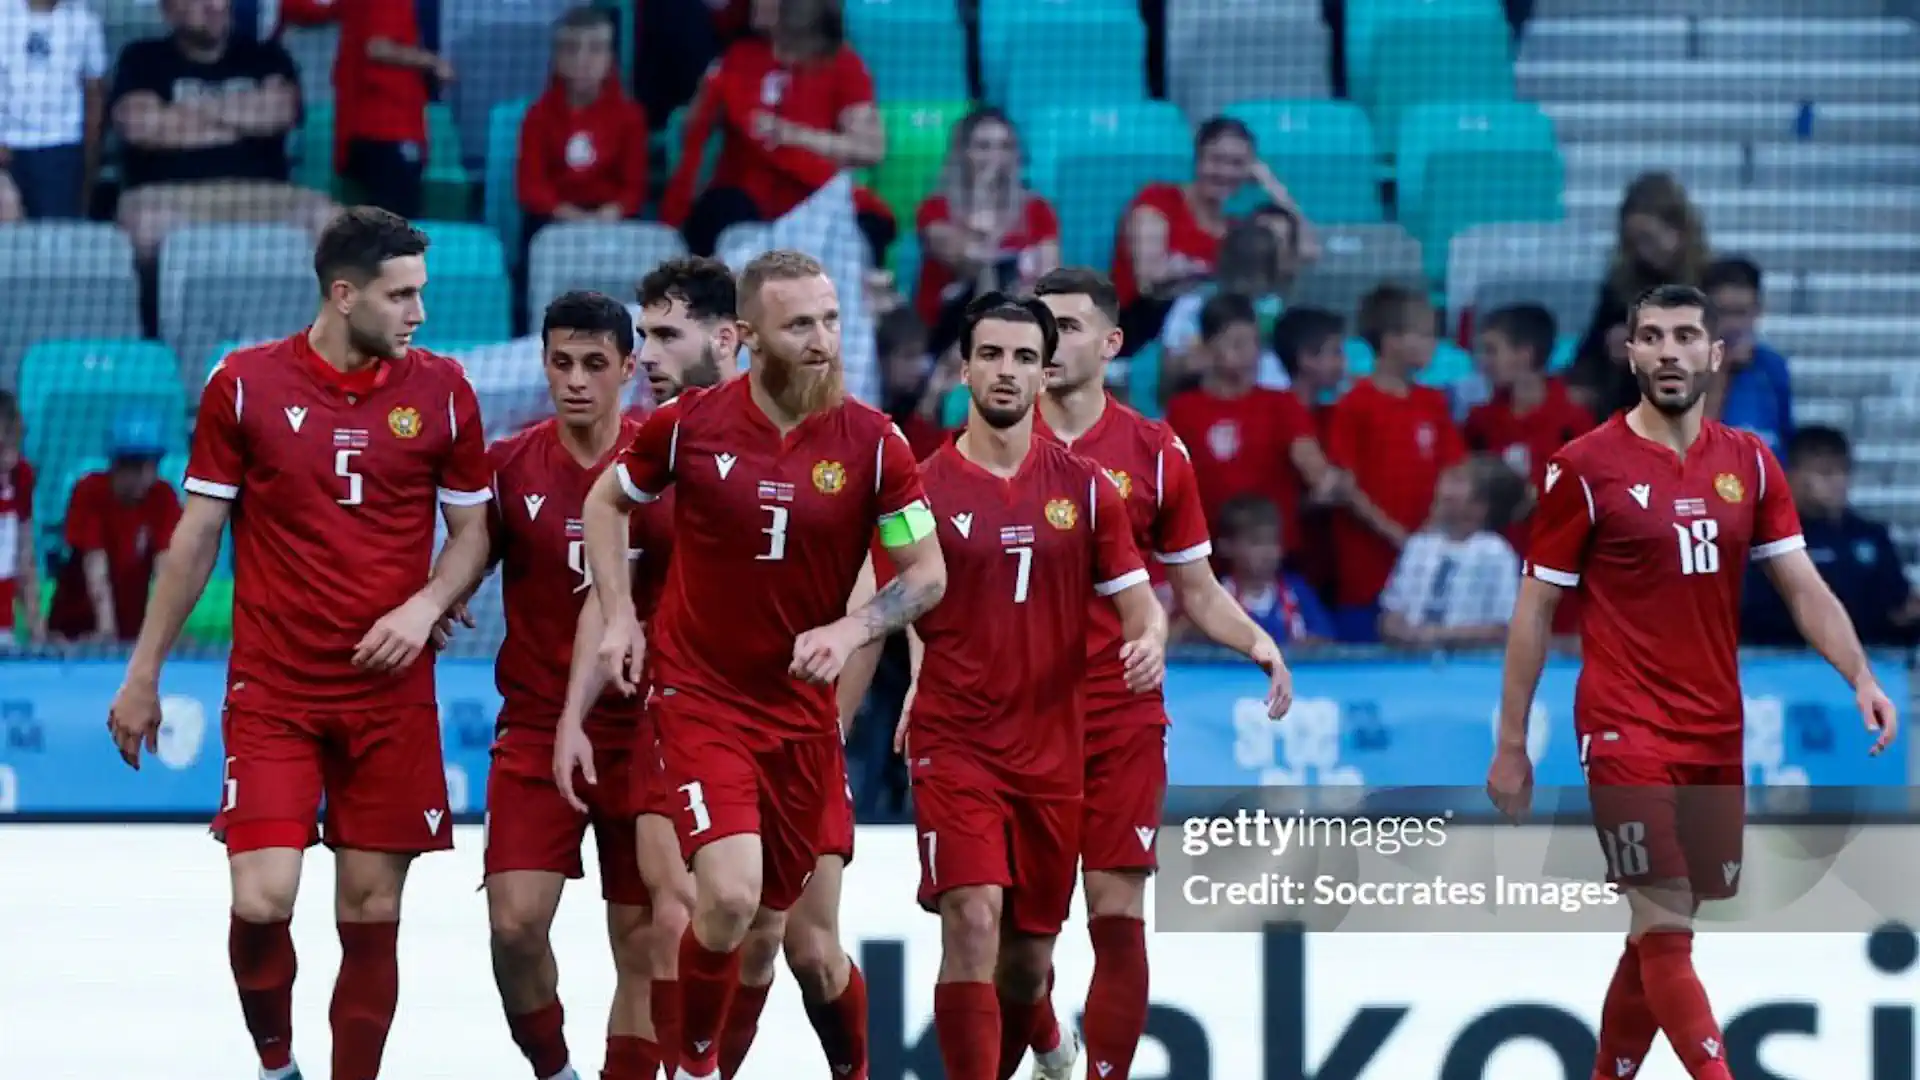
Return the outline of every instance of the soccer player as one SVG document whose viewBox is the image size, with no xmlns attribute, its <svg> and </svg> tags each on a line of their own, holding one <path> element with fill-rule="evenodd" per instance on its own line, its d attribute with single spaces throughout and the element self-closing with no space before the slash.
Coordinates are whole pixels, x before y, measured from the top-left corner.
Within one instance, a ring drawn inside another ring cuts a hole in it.
<svg viewBox="0 0 1920 1080">
<path fill-rule="evenodd" d="M 591 770 L 600 781 L 574 800 L 562 794 L 553 777 L 558 721 L 564 705 L 577 620 L 590 586 L 580 519 L 587 491 L 640 425 L 620 415 L 620 392 L 636 371 L 634 323 L 624 304 L 600 293 L 569 292 L 547 306 L 541 329 L 545 373 L 556 415 L 490 447 L 494 472 L 493 557 L 501 566 L 506 633 L 496 664 L 496 681 L 504 702 L 488 781 L 485 867 L 494 971 L 513 1040 L 527 1058 L 537 1080 L 577 1080 L 570 1063 L 550 932 L 566 879 L 582 877 L 581 844 L 590 825 L 594 834 L 616 973 L 602 1080 L 652 1080 L 660 1059 L 650 1013 L 646 949 L 651 900 L 638 865 L 634 815 L 627 801 L 642 703 L 613 694 L 594 702 L 584 723 L 593 740 Z M 655 545 L 636 514 L 628 550 L 639 557 Z"/>
<path fill-rule="evenodd" d="M 284 340 L 235 352 L 213 371 L 200 403 L 185 484 L 188 498 L 107 724 L 127 764 L 139 768 L 141 746 L 155 750 L 161 719 L 157 688 L 161 665 L 208 579 L 225 525 L 232 523 L 235 569 L 234 631 L 222 728 L 226 756 L 222 803 L 212 827 L 229 852 L 232 895 L 229 953 L 243 1013 L 267 1080 L 298 1076 L 290 1051 L 294 953 L 289 927 L 306 847 L 323 838 L 336 856 L 336 921 L 343 954 L 330 1010 L 333 1080 L 372 1080 L 377 1074 L 398 998 L 396 946 L 402 887 L 414 856 L 452 847 L 430 640 L 444 613 L 478 581 L 488 558 L 489 471 L 477 399 L 458 364 L 409 345 L 424 318 L 426 236 L 394 214 L 363 207 L 342 212 L 319 237 L 314 263 L 323 300 L 312 327 Z M 447 538 L 432 571 L 435 504 L 446 518 Z"/>
<path fill-rule="evenodd" d="M 1061 268 L 1041 277 L 1035 291 L 1058 325 L 1059 346 L 1046 364 L 1046 390 L 1039 400 L 1036 430 L 1102 465 L 1118 487 L 1136 546 L 1161 564 L 1181 612 L 1207 637 L 1248 657 L 1269 675 L 1269 716 L 1278 719 L 1291 705 L 1291 675 L 1276 644 L 1214 576 L 1211 542 L 1187 450 L 1169 428 L 1117 402 L 1105 389 L 1107 367 L 1122 345 L 1115 289 L 1089 269 Z M 1144 922 L 1146 881 L 1156 866 L 1153 842 L 1166 786 L 1165 705 L 1159 688 L 1137 694 L 1126 685 L 1122 655 L 1124 636 L 1111 604 L 1095 603 L 1089 638 L 1085 793 L 1079 839 L 1095 964 L 1084 1011 L 1086 1049 L 1101 1080 L 1125 1080 L 1148 1017 L 1148 966 Z M 1036 1078 L 1065 1080 L 1077 1053 L 1071 1037 L 1063 1035 L 1049 1001 L 1035 1030 Z"/>
<path fill-rule="evenodd" d="M 1693 287 L 1669 285 L 1644 292 L 1628 313 L 1628 355 L 1642 395 L 1639 404 L 1569 443 L 1549 459 L 1507 647 L 1498 746 L 1488 777 L 1488 792 L 1501 811 L 1517 818 L 1529 808 L 1533 780 L 1526 739 L 1529 711 L 1543 666 L 1554 608 L 1567 590 L 1581 595 L 1582 668 L 1576 693 L 1575 722 L 1607 874 L 1628 896 L 1632 925 L 1604 1001 L 1595 1080 L 1635 1075 L 1659 1030 L 1695 1080 L 1730 1080 L 1722 1035 L 1691 961 L 1692 921 L 1702 900 L 1731 897 L 1738 889 L 1744 824 L 1743 705 L 1738 669 L 1736 616 L 1747 561 L 1760 561 L 1810 644 L 1851 683 L 1876 754 L 1893 741 L 1899 723 L 1844 611 L 1808 557 L 1790 490 L 1776 459 L 1759 437 L 1704 418 L 1703 395 L 1724 364 L 1707 298 Z"/>
<path fill-rule="evenodd" d="M 751 928 L 778 935 L 815 866 L 824 817 L 844 789 L 834 683 L 851 653 L 904 627 L 939 601 L 947 577 L 911 450 L 883 413 L 845 397 L 841 371 L 839 301 L 819 261 L 794 251 L 774 251 L 752 261 L 740 279 L 741 322 L 751 358 L 748 374 L 706 391 L 690 392 L 657 410 L 590 495 L 586 514 L 588 555 L 606 628 L 599 654 L 607 674 L 624 692 L 636 689 L 643 648 L 651 667 L 650 712 L 658 726 L 666 783 L 678 795 L 675 828 L 696 879 L 696 910 L 679 959 L 683 1009 L 678 1078 L 705 1080 L 718 1072 L 720 1034 L 740 973 L 740 947 Z M 606 586 L 623 568 L 625 514 L 673 488 L 676 556 L 645 646 L 629 596 Z M 876 527 L 899 575 L 851 615 L 846 605 Z"/>
<path fill-rule="evenodd" d="M 1156 690 L 1163 671 L 1167 621 L 1138 554 L 1120 488 L 1097 464 L 1037 435 L 1033 409 L 1059 338 L 1054 319 L 1044 302 L 989 293 L 969 305 L 961 324 L 960 347 L 971 403 L 964 433 L 931 456 L 922 468 L 950 569 L 951 599 L 918 620 L 913 636 L 916 677 L 897 742 L 908 756 L 922 866 L 919 901 L 942 918 L 943 956 L 933 1005 L 936 1033 L 948 1080 L 1005 1080 L 1024 1056 L 1044 1007 L 1054 941 L 1069 911 L 1083 828 L 1083 731 L 1093 599 L 1111 610 L 1118 645 L 1115 670 L 1124 693 Z"/>
</svg>

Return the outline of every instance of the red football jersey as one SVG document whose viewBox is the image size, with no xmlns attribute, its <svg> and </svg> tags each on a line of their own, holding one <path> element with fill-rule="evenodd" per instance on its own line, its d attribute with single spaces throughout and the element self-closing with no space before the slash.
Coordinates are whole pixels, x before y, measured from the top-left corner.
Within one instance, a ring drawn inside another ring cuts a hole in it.
<svg viewBox="0 0 1920 1080">
<path fill-rule="evenodd" d="M 70 496 L 65 524 L 66 538 L 73 555 L 61 570 L 48 617 L 48 627 L 53 633 L 69 637 L 81 637 L 97 630 L 94 608 L 85 575 L 85 556 L 96 551 L 105 555 L 114 603 L 116 629 L 123 640 L 135 640 L 146 613 L 156 561 L 169 545 L 182 510 L 178 494 L 168 482 L 158 479 L 137 503 L 124 503 L 115 494 L 109 472 L 94 472 L 81 479 Z"/>
<path fill-rule="evenodd" d="M 33 524 L 34 469 L 23 459 L 18 459 L 10 470 L 0 474 L 0 631 L 11 631 L 14 624 L 14 611 L 18 586 L 16 578 L 23 544 Z"/>
<path fill-rule="evenodd" d="M 1284 545 L 1291 551 L 1300 545 L 1303 483 L 1291 455 L 1296 442 L 1318 438 L 1314 418 L 1296 396 L 1287 392 L 1257 387 L 1239 398 L 1221 398 L 1197 389 L 1178 393 L 1167 405 L 1167 423 L 1189 449 L 1207 520 L 1214 521 L 1222 505 L 1238 495 L 1260 495 L 1272 501 L 1281 509 Z"/>
<path fill-rule="evenodd" d="M 1177 277 L 1211 273 L 1217 260 L 1222 236 L 1209 230 L 1195 215 L 1181 185 L 1172 183 L 1152 183 L 1142 189 L 1123 212 L 1120 227 L 1117 231 L 1111 273 L 1119 303 L 1124 307 L 1138 298 L 1141 290 L 1134 278 L 1133 261 L 1125 227 L 1126 219 L 1138 208 L 1158 211 L 1167 221 L 1166 253 L 1170 264 Z"/>
<path fill-rule="evenodd" d="M 878 521 L 923 499 L 918 470 L 906 441 L 883 413 L 854 400 L 807 418 L 784 438 L 749 395 L 750 380 L 739 377 L 712 389 L 692 390 L 653 412 L 615 465 L 625 490 L 636 502 L 650 503 L 671 486 L 676 494 L 673 521 L 676 550 L 649 639 L 658 692 L 691 696 L 738 722 L 743 734 L 765 742 L 838 733 L 835 688 L 804 683 L 788 675 L 796 636 L 842 617 Z"/>
<path fill-rule="evenodd" d="M 1516 414 L 1509 394 L 1499 394 L 1470 411 L 1464 426 L 1466 443 L 1470 449 L 1499 456 L 1538 490 L 1544 478 L 1547 460 L 1563 445 L 1594 427 L 1594 416 L 1570 396 L 1560 379 L 1547 379 L 1545 398 L 1533 409 Z"/>
<path fill-rule="evenodd" d="M 1119 488 L 1094 463 L 1051 441 L 1037 438 L 1016 476 L 1009 479 L 990 474 L 950 444 L 937 451 L 923 466 L 928 496 L 938 513 L 939 537 L 949 573 L 946 597 L 915 624 L 925 648 L 910 718 L 911 754 L 915 759 L 964 754 L 1011 788 L 1038 797 L 1080 795 L 1084 770 L 1084 716 L 1089 703 L 1087 647 L 1095 604 L 1112 609 L 1111 595 L 1148 579 Z M 885 580 L 887 560 L 876 556 L 876 568 Z"/>
<path fill-rule="evenodd" d="M 1102 467 L 1118 489 L 1136 550 L 1163 564 L 1181 564 L 1211 557 L 1212 545 L 1188 449 L 1166 424 L 1150 420 L 1109 396 L 1099 420 L 1067 447 Z M 1142 695 L 1127 689 L 1119 653 L 1125 639 L 1117 611 L 1110 602 L 1099 598 L 1091 607 L 1088 646 L 1087 723 L 1092 726 L 1167 722 L 1160 689 Z M 1036 409 L 1036 433 L 1050 440 L 1064 441 L 1046 425 Z"/>
<path fill-rule="evenodd" d="M 506 632 L 496 663 L 496 686 L 504 701 L 501 725 L 552 731 L 564 706 L 573 644 L 580 609 L 591 593 L 591 572 L 586 560 L 582 518 L 587 492 L 614 456 L 640 429 L 638 421 L 624 420 L 616 449 L 594 467 L 581 466 L 560 440 L 557 422 L 551 419 L 496 442 L 488 452 L 494 470 L 493 555 L 500 565 Z M 608 692 L 586 717 L 590 736 L 629 734 L 640 713 L 641 699 Z M 638 513 L 630 523 L 629 555 L 636 595 L 644 589 L 643 565 L 663 560 L 666 554 L 648 551 Z"/>
<path fill-rule="evenodd" d="M 1000 237 L 995 258 L 1016 260 L 1021 280 L 1031 280 L 1038 276 L 1033 272 L 1039 248 L 1048 242 L 1059 243 L 1060 226 L 1057 214 L 1049 202 L 1037 194 L 1029 194 L 1018 221 Z M 955 284 L 952 271 L 938 260 L 930 257 L 922 259 L 914 306 L 927 327 L 939 325 L 942 308 L 948 300 L 945 291 Z M 967 229 L 968 222 L 956 221 L 946 194 L 935 193 L 921 203 L 916 214 L 916 233 L 923 237 L 930 225 L 951 224 Z"/>
<path fill-rule="evenodd" d="M 1635 752 L 1680 762 L 1727 763 L 1743 760 L 1743 705 L 1737 661 L 1739 608 L 1746 563 L 1802 549 L 1805 543 L 1789 487 L 1777 460 L 1757 436 L 1709 420 L 1685 458 L 1633 432 L 1622 413 L 1554 454 L 1544 473 L 1542 501 L 1535 513 L 1525 573 L 1578 593 L 1581 598 L 1582 667 L 1574 701 L 1576 728 L 1583 739 L 1626 740 Z"/>
<path fill-rule="evenodd" d="M 211 375 L 200 403 L 184 488 L 191 494 L 233 501 L 234 633 L 228 676 L 233 691 L 258 688 L 296 708 L 309 704 L 361 708 L 435 701 L 431 650 L 404 672 L 362 671 L 351 663 L 353 649 L 377 620 L 426 585 L 431 569 L 438 504 L 478 506 L 492 496 L 483 430 L 475 392 L 457 362 L 419 349 L 346 376 L 313 353 L 304 330 L 290 338 L 233 352 Z"/>
<path fill-rule="evenodd" d="M 1451 406 L 1441 390 L 1415 385 L 1403 396 L 1384 391 L 1369 379 L 1361 379 L 1332 407 L 1326 451 L 1332 463 L 1352 473 L 1357 486 L 1385 515 L 1410 532 L 1417 530 L 1430 515 L 1440 473 L 1465 457 L 1465 444 L 1452 419 Z M 1397 550 L 1350 514 L 1341 511 L 1334 518 L 1337 587 L 1335 603 L 1344 606 L 1376 604 L 1398 558 Z"/>
</svg>

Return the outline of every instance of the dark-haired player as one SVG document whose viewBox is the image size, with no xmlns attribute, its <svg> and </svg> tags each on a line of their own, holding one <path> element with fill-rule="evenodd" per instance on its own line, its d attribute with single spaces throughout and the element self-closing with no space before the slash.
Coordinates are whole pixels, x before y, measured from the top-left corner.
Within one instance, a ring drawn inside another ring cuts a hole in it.
<svg viewBox="0 0 1920 1080">
<path fill-rule="evenodd" d="M 1088 270 L 1067 268 L 1044 275 L 1035 289 L 1057 323 L 1059 346 L 1046 365 L 1046 388 L 1037 405 L 1036 431 L 1101 465 L 1117 486 L 1135 544 L 1162 565 L 1181 611 L 1208 637 L 1247 656 L 1270 676 L 1269 715 L 1283 716 L 1291 702 L 1291 678 L 1277 646 L 1215 578 L 1209 559 L 1212 546 L 1187 450 L 1166 425 L 1150 420 L 1112 398 L 1105 388 L 1107 366 L 1122 346 L 1114 288 L 1103 278 Z M 1148 969 L 1144 922 L 1146 882 L 1156 865 L 1152 839 L 1160 820 L 1166 777 L 1164 700 L 1158 688 L 1137 694 L 1126 683 L 1121 652 L 1125 636 L 1111 604 L 1092 606 L 1087 688 L 1085 800 L 1079 836 L 1095 961 L 1085 1009 L 1084 1032 L 1092 1070 L 1107 1080 L 1125 1080 L 1147 1019 Z M 1076 1048 L 1062 1033 L 1049 1001 L 1035 1024 L 1036 1077 L 1060 1080 L 1071 1070 Z"/>
<path fill-rule="evenodd" d="M 584 552 L 582 514 L 586 493 L 640 424 L 621 417 L 620 394 L 635 372 L 635 327 L 625 304 L 601 293 L 569 292 L 547 306 L 540 332 L 544 368 L 555 415 L 490 447 L 494 475 L 493 556 L 501 568 L 506 633 L 495 668 L 503 703 L 488 781 L 485 882 L 490 914 L 493 968 L 512 1036 L 539 1080 L 573 1080 L 550 934 L 565 880 L 582 876 L 581 844 L 592 827 L 616 972 L 602 1080 L 652 1080 L 660 1060 L 649 1004 L 647 949 L 652 900 L 640 872 L 628 777 L 634 772 L 641 702 L 612 694 L 594 703 L 584 725 L 593 740 L 590 770 L 601 781 L 571 799 L 554 781 L 555 752 L 578 616 L 592 587 Z M 637 557 L 662 558 L 654 549 L 665 537 L 636 514 L 628 549 Z"/>
<path fill-rule="evenodd" d="M 1703 396 L 1724 360 L 1705 295 L 1688 286 L 1661 286 L 1641 295 L 1629 313 L 1629 357 L 1642 394 L 1639 404 L 1568 444 L 1549 460 L 1508 642 L 1498 746 L 1488 777 L 1488 791 L 1500 810 L 1517 817 L 1529 808 L 1533 778 L 1525 734 L 1555 607 L 1566 590 L 1580 594 L 1583 667 L 1576 693 L 1575 722 L 1607 873 L 1628 895 L 1633 922 L 1603 1007 L 1595 1080 L 1635 1075 L 1657 1032 L 1663 1032 L 1691 1078 L 1730 1080 L 1723 1038 L 1691 961 L 1692 922 L 1700 901 L 1733 896 L 1739 887 L 1744 819 L 1744 733 L 1736 638 L 1741 581 L 1748 560 L 1760 561 L 1811 645 L 1850 682 L 1876 754 L 1892 742 L 1899 724 L 1844 611 L 1809 558 L 1789 487 L 1775 458 L 1758 437 L 1704 418 Z"/>
<path fill-rule="evenodd" d="M 675 828 L 696 880 L 696 909 L 679 958 L 683 1005 L 678 1077 L 705 1080 L 719 1072 L 722 1027 L 741 972 L 741 946 L 753 928 L 777 939 L 818 860 L 822 823 L 845 791 L 834 683 L 852 652 L 899 629 L 937 602 L 945 587 L 945 571 L 910 449 L 884 414 L 846 398 L 841 378 L 839 302 L 833 285 L 816 259 L 777 250 L 752 261 L 738 288 L 751 370 L 711 390 L 690 392 L 656 411 L 588 499 L 586 541 L 606 630 L 600 654 L 607 676 L 630 693 L 642 679 L 636 665 L 644 649 L 650 669 L 649 712 L 658 726 L 666 782 L 677 795 Z M 624 516 L 673 488 L 676 557 L 644 647 L 630 596 L 615 587 L 624 566 Z M 847 604 L 876 527 L 900 576 L 851 615 Z"/>
<path fill-rule="evenodd" d="M 370 1080 L 377 1075 L 398 997 L 396 942 L 402 886 L 414 855 L 452 846 L 429 638 L 446 611 L 478 581 L 487 561 L 490 479 L 477 397 L 457 363 L 409 346 L 424 317 L 426 235 L 387 211 L 356 207 L 337 216 L 319 238 L 314 264 L 323 301 L 311 327 L 285 340 L 240 350 L 214 369 L 200 403 L 185 486 L 188 497 L 108 723 L 123 757 L 137 769 L 142 744 L 153 750 L 161 719 L 157 690 L 159 669 L 209 576 L 224 526 L 231 522 L 235 552 L 234 632 L 223 721 L 225 780 L 214 830 L 227 846 L 233 891 L 229 951 L 244 1017 L 269 1080 L 296 1075 L 290 1052 L 294 951 L 288 929 L 306 848 L 321 838 L 336 852 L 336 916 L 343 955 L 330 1010 L 334 1080 Z M 447 538 L 436 565 L 433 560 L 435 507 L 447 518 Z"/>
</svg>

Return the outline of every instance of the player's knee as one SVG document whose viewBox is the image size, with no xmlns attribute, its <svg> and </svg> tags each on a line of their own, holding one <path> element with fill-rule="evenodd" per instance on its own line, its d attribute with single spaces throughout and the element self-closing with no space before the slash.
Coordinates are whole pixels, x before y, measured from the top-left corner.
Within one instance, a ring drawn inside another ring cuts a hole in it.
<svg viewBox="0 0 1920 1080">
<path fill-rule="evenodd" d="M 771 980 L 781 951 L 782 926 L 752 925 L 740 946 L 740 963 L 742 980 L 757 986 Z"/>
<path fill-rule="evenodd" d="M 1035 950 L 1002 948 L 994 981 L 1008 998 L 1021 1001 L 1037 1000 L 1046 993 L 1051 964 L 1050 957 Z"/>
<path fill-rule="evenodd" d="M 1000 906 L 997 895 L 985 889 L 962 889 L 946 895 L 941 904 L 943 946 L 949 955 L 963 958 L 972 963 L 982 962 L 991 967 L 998 950 L 1000 914 Z"/>
<path fill-rule="evenodd" d="M 550 929 L 545 913 L 522 905 L 494 905 L 490 913 L 490 933 L 495 952 L 512 956 L 537 956 L 546 951 Z"/>
<path fill-rule="evenodd" d="M 654 977 L 655 948 L 650 927 L 645 922 L 637 925 L 617 926 L 612 930 L 610 944 L 616 972 L 616 983 L 626 985 L 638 985 Z"/>
<path fill-rule="evenodd" d="M 841 950 L 838 941 L 831 932 L 815 926 L 796 924 L 784 938 L 783 947 L 787 963 L 804 996 L 810 1000 L 823 1000 L 829 997 L 833 988 L 835 971 Z"/>
<path fill-rule="evenodd" d="M 233 913 L 243 921 L 261 923 L 283 921 L 291 918 L 298 890 L 300 861 L 275 858 L 272 853 L 250 853 L 230 859 Z"/>
<path fill-rule="evenodd" d="M 1095 871 L 1086 873 L 1084 883 L 1089 917 L 1144 918 L 1146 879 L 1145 874 Z"/>
<path fill-rule="evenodd" d="M 746 875 L 728 875 L 700 885 L 698 918 L 704 930 L 721 932 L 730 940 L 737 942 L 746 936 L 759 909 L 760 901 L 760 884 Z"/>
</svg>

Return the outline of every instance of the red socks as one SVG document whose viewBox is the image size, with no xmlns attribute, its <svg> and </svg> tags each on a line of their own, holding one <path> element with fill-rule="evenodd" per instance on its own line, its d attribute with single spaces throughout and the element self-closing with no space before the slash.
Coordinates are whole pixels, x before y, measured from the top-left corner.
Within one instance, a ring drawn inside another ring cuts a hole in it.
<svg viewBox="0 0 1920 1080">
<path fill-rule="evenodd" d="M 862 972 L 857 965 L 850 962 L 850 973 L 847 985 L 839 996 L 827 1002 L 803 1001 L 805 1011 L 834 1075 L 852 1080 L 865 1080 L 868 1069 L 868 1014 L 867 989 Z"/>
<path fill-rule="evenodd" d="M 255 1044 L 263 1068 L 268 1070 L 285 1069 L 291 1062 L 291 993 L 297 966 L 289 922 L 251 923 L 232 915 L 230 919 L 229 949 L 230 961 L 246 1026 Z"/>
<path fill-rule="evenodd" d="M 1693 1080 L 1733 1080 L 1724 1059 L 1724 1040 L 1704 990 L 1694 970 L 1691 958 L 1692 932 L 1658 931 L 1643 935 L 1638 944 L 1640 974 L 1648 1008 Z"/>
<path fill-rule="evenodd" d="M 654 979 L 650 987 L 650 1014 L 655 1034 L 655 1049 L 661 1069 L 670 1080 L 677 1065 L 681 1037 L 682 991 L 678 979 Z"/>
<path fill-rule="evenodd" d="M 1638 944 L 1630 939 L 1626 943 L 1604 1000 L 1594 1074 L 1596 1080 L 1616 1080 L 1620 1077 L 1637 1075 L 1658 1031 L 1658 1025 L 1648 1007 L 1643 987 Z"/>
<path fill-rule="evenodd" d="M 1048 974 L 1045 994 L 1039 1003 L 1039 1012 L 1036 1019 L 1031 1047 L 1038 1054 L 1050 1053 L 1060 1047 L 1062 1036 L 1059 1022 L 1053 1006 L 1052 998 L 1055 982 L 1055 971 L 1050 967 Z"/>
<path fill-rule="evenodd" d="M 378 923 L 340 923 L 337 929 L 343 952 L 330 1009 L 333 1044 L 331 1080 L 376 1080 L 398 1000 L 397 922 Z"/>
<path fill-rule="evenodd" d="M 934 996 L 934 1023 L 936 1036 L 947 1080 L 996 1080 L 1001 1039 L 998 995 L 992 984 L 980 982 L 937 983 Z"/>
<path fill-rule="evenodd" d="M 737 983 L 739 968 L 739 952 L 716 952 L 702 946 L 690 926 L 681 942 L 679 973 L 682 992 L 681 1037 L 677 1066 L 696 1078 L 711 1076 L 719 1070 L 719 1039 Z"/>
<path fill-rule="evenodd" d="M 1001 1029 L 999 1062 L 996 1075 L 998 1080 L 1010 1080 L 1026 1053 L 1038 1023 L 1045 998 L 1034 1001 L 1017 1001 L 1001 995 L 998 999 Z"/>
<path fill-rule="evenodd" d="M 1104 1080 L 1127 1080 L 1133 1057 L 1145 1030 L 1148 1008 L 1148 961 L 1143 920 L 1127 917 L 1105 916 L 1090 919 L 1089 928 L 1095 959 L 1082 1026 L 1090 1073 Z"/>
<path fill-rule="evenodd" d="M 606 1052 L 600 1080 L 655 1080 L 660 1067 L 660 1052 L 657 1043 L 634 1036 L 608 1035 L 606 1042 Z"/>
<path fill-rule="evenodd" d="M 771 987 L 741 985 L 734 992 L 726 1013 L 720 1039 L 719 1065 L 721 1076 L 730 1078 L 737 1075 L 757 1033 L 758 1021 L 764 1009 Z"/>
<path fill-rule="evenodd" d="M 545 1080 L 558 1074 L 569 1064 L 570 1057 L 564 1034 L 564 1010 L 559 1000 L 529 1013 L 506 1016 L 511 1038 L 531 1065 L 536 1080 Z"/>
</svg>

